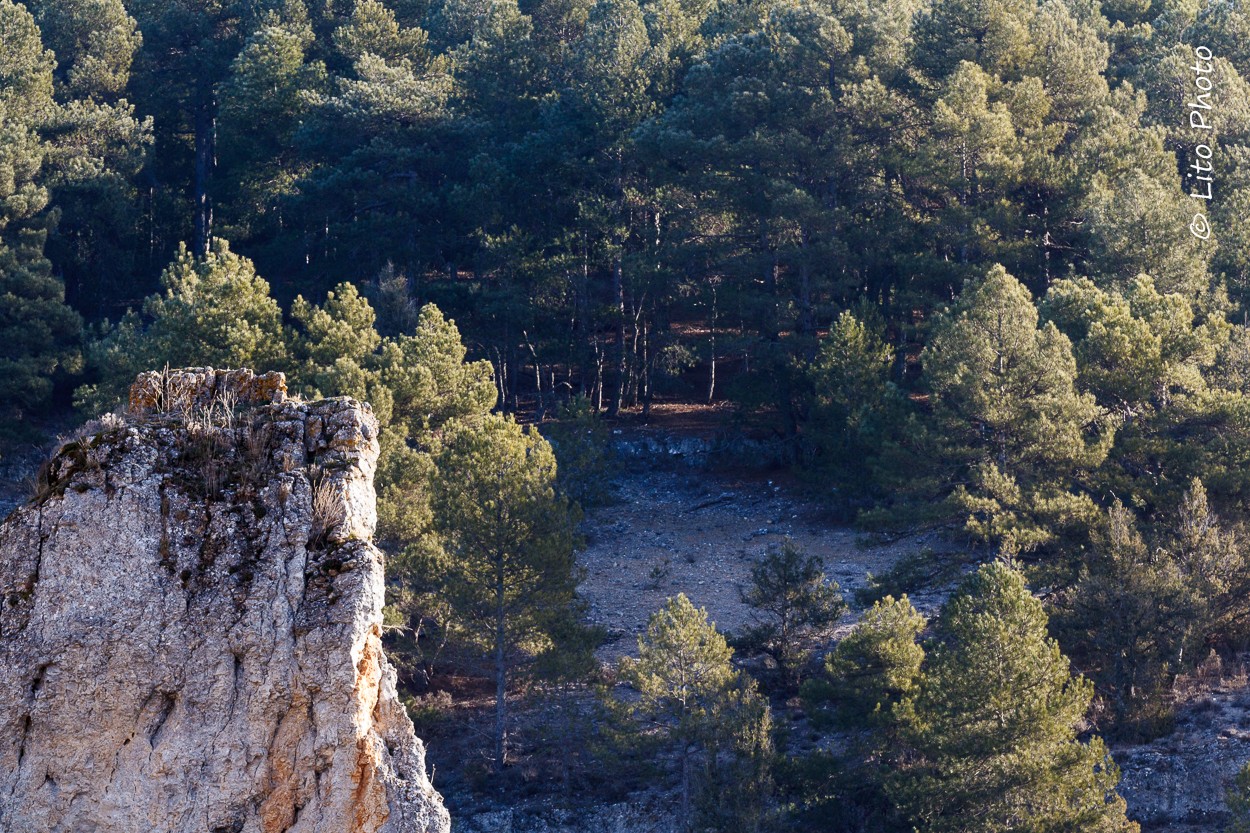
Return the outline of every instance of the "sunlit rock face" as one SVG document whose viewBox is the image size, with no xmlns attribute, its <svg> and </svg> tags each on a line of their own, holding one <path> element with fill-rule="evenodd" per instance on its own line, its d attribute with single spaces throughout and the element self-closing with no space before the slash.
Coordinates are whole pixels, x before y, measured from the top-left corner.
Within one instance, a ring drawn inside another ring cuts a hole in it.
<svg viewBox="0 0 1250 833">
<path fill-rule="evenodd" d="M 369 406 L 344 397 L 305 405 L 286 398 L 282 375 L 194 369 L 143 375 L 133 386 L 129 415 L 105 419 L 62 447 L 41 474 L 37 496 L 0 525 L 0 829 L 8 833 L 374 833 L 444 833 L 448 816 L 426 773 L 423 747 L 396 696 L 395 677 L 379 642 L 384 589 L 382 555 L 373 545 L 378 425 Z"/>
</svg>

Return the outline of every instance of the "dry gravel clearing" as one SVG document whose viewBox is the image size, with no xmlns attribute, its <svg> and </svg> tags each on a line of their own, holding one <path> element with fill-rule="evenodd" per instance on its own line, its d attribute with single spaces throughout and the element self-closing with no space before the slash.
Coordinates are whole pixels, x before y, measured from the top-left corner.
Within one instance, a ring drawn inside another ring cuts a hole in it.
<svg viewBox="0 0 1250 833">
<path fill-rule="evenodd" d="M 748 582 L 751 565 L 788 536 L 806 552 L 822 557 L 829 575 L 839 583 L 845 594 L 865 584 L 867 573 L 885 572 L 901 555 L 923 548 L 929 542 L 913 537 L 885 545 L 865 545 L 862 534 L 832 521 L 820 507 L 761 472 L 725 473 L 678 469 L 626 471 L 616 478 L 614 503 L 589 510 L 583 529 L 587 544 L 578 561 L 586 572 L 580 590 L 590 605 L 590 619 L 608 629 L 609 641 L 600 651 L 600 659 L 610 661 L 634 649 L 634 636 L 644 630 L 648 616 L 679 591 L 707 610 L 722 631 L 736 631 L 749 622 L 749 610 L 739 599 L 739 589 Z M 922 608 L 935 607 L 939 600 L 920 597 L 913 600 Z"/>
</svg>

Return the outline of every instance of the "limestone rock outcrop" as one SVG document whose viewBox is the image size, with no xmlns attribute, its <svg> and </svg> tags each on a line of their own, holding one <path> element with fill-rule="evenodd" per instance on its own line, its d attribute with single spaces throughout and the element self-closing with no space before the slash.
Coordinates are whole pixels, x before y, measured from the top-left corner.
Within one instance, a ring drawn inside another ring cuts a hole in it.
<svg viewBox="0 0 1250 833">
<path fill-rule="evenodd" d="M 369 406 L 344 397 L 305 405 L 287 399 L 281 375 L 196 369 L 142 375 L 132 391 L 130 415 L 103 420 L 60 448 L 41 475 L 38 496 L 0 524 L 0 830 L 10 833 L 446 833 L 448 816 L 425 771 L 424 748 L 396 695 L 394 672 L 380 648 L 383 560 L 371 540 L 376 520 L 373 475 L 378 453 L 377 424 Z"/>
</svg>

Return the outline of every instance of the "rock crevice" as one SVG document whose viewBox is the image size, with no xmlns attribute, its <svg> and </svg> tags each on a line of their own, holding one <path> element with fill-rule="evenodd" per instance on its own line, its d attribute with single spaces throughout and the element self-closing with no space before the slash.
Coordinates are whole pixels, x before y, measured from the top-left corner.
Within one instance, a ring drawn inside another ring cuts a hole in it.
<svg viewBox="0 0 1250 833">
<path fill-rule="evenodd" d="M 41 475 L 39 495 L 0 524 L 0 829 L 9 833 L 100 831 L 123 833 L 446 833 L 448 817 L 426 774 L 424 750 L 395 692 L 395 674 L 381 650 L 382 556 L 373 544 L 378 426 L 368 405 L 344 397 L 306 404 L 287 399 L 282 376 L 205 368 L 142 375 L 132 390 L 129 416 L 104 420 L 63 445 Z"/>
</svg>

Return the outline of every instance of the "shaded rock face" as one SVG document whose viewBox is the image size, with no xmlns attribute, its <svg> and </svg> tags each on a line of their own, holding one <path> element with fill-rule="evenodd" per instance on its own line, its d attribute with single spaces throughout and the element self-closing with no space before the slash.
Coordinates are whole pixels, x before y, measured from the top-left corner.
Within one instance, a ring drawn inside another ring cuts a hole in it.
<svg viewBox="0 0 1250 833">
<path fill-rule="evenodd" d="M 282 380 L 203 369 L 181 373 L 188 399 L 146 397 L 161 378 L 140 377 L 129 417 L 109 419 L 61 449 L 45 469 L 38 499 L 12 513 L 0 529 L 0 829 L 8 833 L 280 833 L 445 833 L 448 816 L 425 771 L 424 749 L 395 694 L 395 674 L 379 646 L 384 579 L 381 555 L 371 542 L 375 519 L 373 476 L 378 451 L 377 424 L 369 406 L 344 397 L 307 405 L 285 400 Z"/>
</svg>

